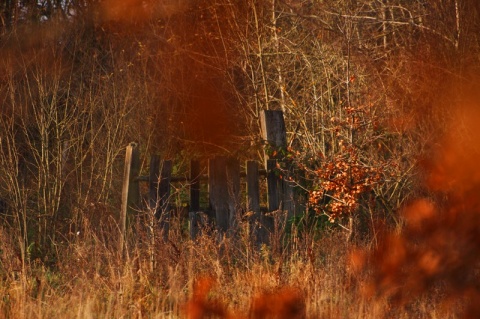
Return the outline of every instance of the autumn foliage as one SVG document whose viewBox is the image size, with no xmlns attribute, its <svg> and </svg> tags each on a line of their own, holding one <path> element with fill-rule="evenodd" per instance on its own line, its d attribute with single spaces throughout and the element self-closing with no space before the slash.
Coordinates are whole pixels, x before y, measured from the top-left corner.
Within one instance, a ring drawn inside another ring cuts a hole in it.
<svg viewBox="0 0 480 319">
<path fill-rule="evenodd" d="M 478 102 L 473 102 L 470 97 L 464 96 L 464 104 L 457 106 L 454 118 L 434 154 L 429 158 L 421 161 L 425 173 L 424 178 L 426 196 L 413 200 L 401 210 L 405 223 L 404 229 L 400 232 L 385 232 L 379 236 L 377 248 L 371 253 L 356 251 L 351 255 L 351 265 L 355 271 L 370 270 L 372 275 L 362 289 L 368 296 L 387 297 L 395 306 L 402 306 L 414 303 L 419 298 L 426 295 L 435 295 L 435 291 L 441 291 L 439 303 L 444 307 L 455 308 L 462 304 L 458 311 L 459 318 L 478 318 L 480 314 L 480 294 L 478 267 L 480 264 L 480 198 L 477 194 L 480 190 L 480 179 L 478 173 L 478 163 L 480 156 L 478 150 Z"/>
<path fill-rule="evenodd" d="M 300 319 L 305 318 L 305 302 L 300 290 L 289 287 L 282 287 L 270 292 L 266 292 L 260 293 L 252 298 L 250 310 L 247 315 L 244 309 L 229 309 L 228 305 L 214 298 L 209 296 L 212 290 L 215 286 L 214 280 L 207 277 L 202 277 L 195 284 L 191 298 L 184 307 L 187 319 L 200 319 L 213 317 L 229 319 L 241 319 L 246 318 L 259 319 L 263 318 L 280 319 Z"/>
<path fill-rule="evenodd" d="M 328 216 L 330 221 L 333 222 L 341 217 L 355 214 L 360 209 L 361 196 L 372 190 L 375 185 L 381 182 L 383 175 L 383 166 L 372 167 L 366 165 L 360 161 L 358 151 L 355 147 L 341 142 L 342 153 L 334 158 L 327 161 L 320 167 L 314 171 L 315 185 L 317 189 L 309 191 L 309 203 L 318 214 L 324 214 Z"/>
</svg>

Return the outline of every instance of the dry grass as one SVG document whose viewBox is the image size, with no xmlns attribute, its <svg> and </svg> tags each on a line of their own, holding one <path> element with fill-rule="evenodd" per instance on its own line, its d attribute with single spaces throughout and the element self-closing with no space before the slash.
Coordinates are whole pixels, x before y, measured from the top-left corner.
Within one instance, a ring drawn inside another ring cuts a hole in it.
<svg viewBox="0 0 480 319">
<path fill-rule="evenodd" d="M 294 251 L 287 249 L 281 254 L 274 256 L 266 246 L 255 250 L 245 238 L 227 239 L 220 245 L 211 237 L 204 235 L 194 242 L 184 238 L 181 232 L 172 231 L 168 242 L 158 241 L 150 248 L 142 238 L 146 238 L 148 234 L 141 234 L 130 241 L 129 253 L 124 257 L 118 254 L 115 233 L 102 234 L 99 229 L 86 231 L 58 245 L 58 261 L 53 267 L 47 267 L 37 260 L 32 260 L 23 271 L 7 261 L 15 259 L 13 246 L 9 246 L 8 241 L 3 241 L 1 259 L 0 310 L 1 318 L 262 318 L 455 318 L 459 300 L 454 300 L 446 306 L 438 301 L 442 298 L 443 290 L 439 286 L 427 296 L 418 294 L 415 302 L 401 305 L 392 303 L 386 294 L 378 294 L 376 299 L 362 293 L 368 285 L 368 279 L 379 278 L 357 271 L 364 255 L 356 253 L 357 259 L 351 257 L 352 245 L 345 242 L 343 235 L 336 233 L 326 234 L 318 240 L 309 240 L 309 236 L 295 238 L 296 244 Z"/>
<path fill-rule="evenodd" d="M 200 313 L 213 313 L 245 318 L 249 311 L 261 319 L 267 311 L 279 319 L 290 311 L 299 317 L 335 317 L 340 310 L 354 306 L 345 285 L 345 272 L 340 261 L 344 256 L 332 242 L 327 244 L 328 239 L 313 243 L 318 253 L 314 261 L 299 252 L 286 254 L 281 258 L 272 257 L 267 248 L 256 251 L 230 239 L 220 250 L 214 239 L 204 236 L 196 242 L 171 237 L 169 242 L 156 241 L 154 252 L 155 268 L 151 268 L 151 247 L 144 247 L 140 236 L 132 240 L 128 255 L 124 259 L 116 251 L 115 239 L 105 242 L 101 233 L 87 230 L 66 242 L 59 243 L 57 264 L 48 268 L 38 260 L 32 260 L 23 270 L 10 261 L 15 259 L 15 247 L 6 241 L 2 241 L 1 265 L 0 270 L 2 275 L 0 287 L 2 298 L 0 302 L 1 318 L 96 318 L 105 317 L 122 318 L 175 318 L 180 317 L 203 318 Z M 2 230 L 2 237 L 7 234 Z"/>
</svg>

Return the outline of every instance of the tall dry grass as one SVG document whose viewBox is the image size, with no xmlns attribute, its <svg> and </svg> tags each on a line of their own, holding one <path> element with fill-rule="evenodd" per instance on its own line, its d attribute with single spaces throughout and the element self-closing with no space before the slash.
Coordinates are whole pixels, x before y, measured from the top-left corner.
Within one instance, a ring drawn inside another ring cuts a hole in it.
<svg viewBox="0 0 480 319">
<path fill-rule="evenodd" d="M 48 267 L 38 260 L 34 260 L 21 270 L 15 246 L 6 240 L 2 242 L 0 271 L 1 277 L 0 317 L 9 318 L 263 318 L 458 318 L 457 313 L 463 306 L 460 300 L 454 300 L 446 307 L 441 301 L 445 293 L 440 284 L 423 296 L 417 289 L 410 293 L 418 292 L 413 303 L 399 305 L 391 302 L 391 295 L 382 294 L 383 289 L 392 289 L 401 283 L 401 276 L 392 278 L 382 286 L 368 285 L 368 278 L 381 278 L 382 274 L 371 277 L 371 273 L 358 273 L 359 259 L 351 258 L 352 244 L 345 241 L 344 236 L 334 232 L 324 234 L 319 238 L 303 235 L 292 236 L 292 245 L 277 255 L 266 246 L 258 248 L 241 235 L 218 243 L 215 235 L 202 234 L 194 243 L 180 231 L 172 231 L 167 241 L 159 237 L 154 243 L 148 241 L 149 233 L 137 229 L 137 235 L 129 239 L 127 255 L 123 256 L 117 252 L 118 229 L 106 222 L 95 228 L 86 223 L 82 231 L 57 244 L 58 259 L 55 265 Z M 400 253 L 391 240 L 385 242 L 386 251 Z M 377 299 L 363 293 L 373 287 L 378 291 Z M 390 259 L 377 257 L 376 265 L 382 265 Z M 9 236 L 3 228 L 0 233 L 4 239 Z"/>
</svg>

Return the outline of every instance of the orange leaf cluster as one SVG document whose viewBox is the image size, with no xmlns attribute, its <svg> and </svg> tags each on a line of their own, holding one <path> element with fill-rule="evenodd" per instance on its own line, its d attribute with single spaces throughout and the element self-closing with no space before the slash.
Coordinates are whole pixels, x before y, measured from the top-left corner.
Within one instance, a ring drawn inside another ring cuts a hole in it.
<svg viewBox="0 0 480 319">
<path fill-rule="evenodd" d="M 309 204 L 314 208 L 317 213 L 327 213 L 332 221 L 342 216 L 354 213 L 358 208 L 361 194 L 371 190 L 373 186 L 380 182 L 382 177 L 382 168 L 366 166 L 359 159 L 358 154 L 354 148 L 345 146 L 346 152 L 327 162 L 321 167 L 315 171 L 319 190 L 310 191 L 309 196 Z M 325 197 L 329 198 L 326 201 Z"/>
<path fill-rule="evenodd" d="M 262 293 L 252 298 L 250 309 L 247 316 L 242 310 L 233 311 L 229 310 L 226 303 L 214 298 L 210 298 L 209 295 L 214 287 L 214 280 L 210 278 L 202 278 L 197 281 L 194 287 L 192 298 L 185 304 L 184 310 L 187 318 L 192 319 L 198 319 L 215 317 L 216 318 L 235 319 L 254 318 L 296 319 L 305 318 L 305 301 L 300 291 L 290 287 L 284 287 L 272 292 Z"/>
</svg>

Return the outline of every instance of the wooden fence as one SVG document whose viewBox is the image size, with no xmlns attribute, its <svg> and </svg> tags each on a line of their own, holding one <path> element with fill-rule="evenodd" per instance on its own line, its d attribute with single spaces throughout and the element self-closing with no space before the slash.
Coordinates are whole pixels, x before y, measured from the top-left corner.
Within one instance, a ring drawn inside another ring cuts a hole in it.
<svg viewBox="0 0 480 319">
<path fill-rule="evenodd" d="M 123 247 L 128 214 L 133 214 L 140 206 L 140 182 L 147 182 L 149 191 L 148 196 L 148 206 L 158 220 L 164 231 L 168 233 L 169 201 L 172 183 L 181 182 L 189 186 L 189 213 L 190 235 L 193 239 L 197 236 L 202 220 L 202 212 L 209 212 L 215 221 L 215 227 L 220 234 L 227 234 L 237 228 L 240 216 L 248 216 L 253 225 L 259 225 L 257 236 L 264 241 L 272 223 L 271 219 L 262 212 L 282 211 L 291 216 L 295 213 L 295 202 L 292 182 L 288 182 L 288 173 L 280 175 L 277 169 L 278 162 L 282 160 L 281 154 L 286 147 L 286 137 L 285 126 L 282 111 L 263 111 L 261 115 L 262 135 L 268 146 L 265 153 L 266 162 L 262 164 L 252 160 L 246 161 L 243 172 L 238 159 L 221 156 L 216 156 L 207 160 L 206 167 L 202 168 L 200 160 L 191 160 L 189 176 L 172 176 L 172 170 L 173 164 L 171 160 L 161 160 L 158 155 L 152 155 L 150 160 L 149 176 L 139 176 L 140 158 L 138 146 L 134 142 L 127 146 L 122 194 L 122 203 L 120 223 L 121 229 L 121 247 Z M 266 180 L 267 204 L 265 208 L 261 208 L 260 184 L 261 178 Z M 208 183 L 208 207 L 201 207 L 200 203 L 202 183 Z M 246 184 L 242 195 L 241 182 Z M 247 196 L 244 202 L 240 196 Z"/>
</svg>

